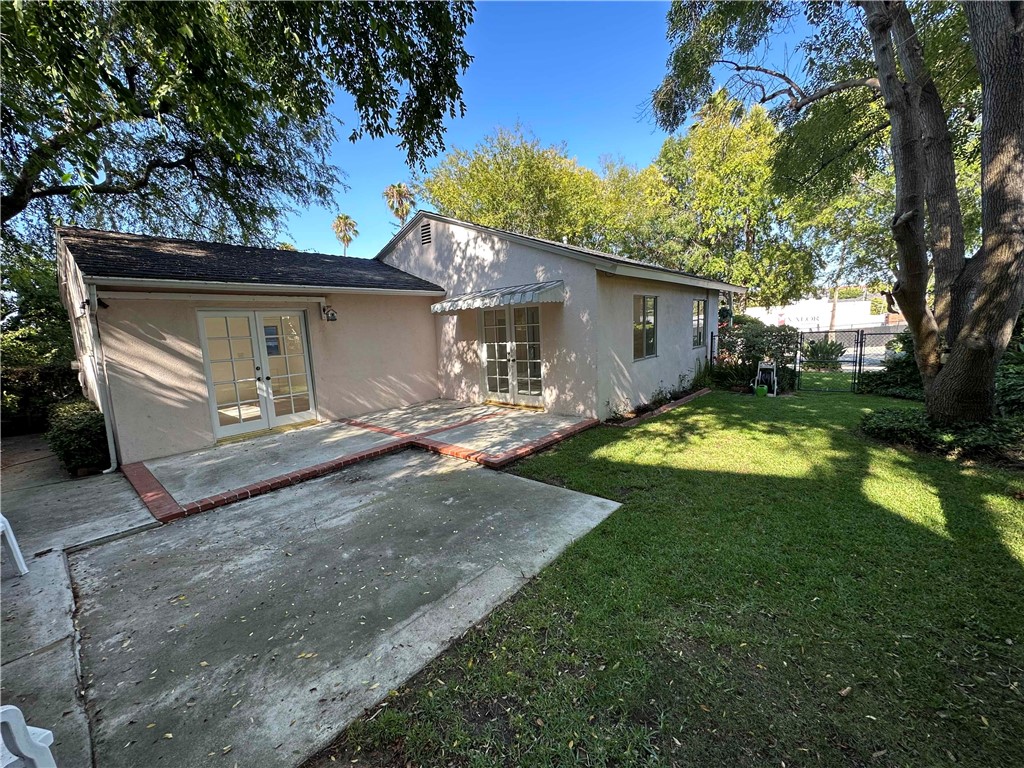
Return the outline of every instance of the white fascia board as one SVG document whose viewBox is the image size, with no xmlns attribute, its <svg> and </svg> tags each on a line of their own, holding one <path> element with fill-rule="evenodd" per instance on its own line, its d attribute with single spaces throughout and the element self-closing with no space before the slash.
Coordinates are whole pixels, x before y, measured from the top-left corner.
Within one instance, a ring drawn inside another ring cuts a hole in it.
<svg viewBox="0 0 1024 768">
<path fill-rule="evenodd" d="M 599 271 L 617 276 L 657 281 L 689 286 L 724 292 L 746 293 L 747 288 L 709 279 L 678 274 L 624 264 L 608 265 L 603 264 L 599 266 Z"/>
<path fill-rule="evenodd" d="M 101 290 L 97 292 L 98 298 L 116 300 L 204 301 L 217 301 L 255 303 L 265 303 L 270 296 L 276 301 L 296 301 L 308 303 L 326 303 L 326 296 L 317 294 L 301 295 L 267 294 L 261 295 L 245 294 L 190 293 Z"/>
<path fill-rule="evenodd" d="M 198 291 L 207 290 L 231 290 L 242 293 L 274 295 L 283 293 L 302 294 L 363 294 L 409 296 L 443 296 L 447 293 L 442 290 L 409 290 L 327 286 L 272 284 L 255 284 L 220 281 L 199 281 L 168 279 L 150 279 L 115 277 L 106 277 L 86 275 L 82 277 L 86 284 L 116 287 L 122 286 L 142 289 L 147 288 L 156 289 L 163 288 Z"/>
</svg>

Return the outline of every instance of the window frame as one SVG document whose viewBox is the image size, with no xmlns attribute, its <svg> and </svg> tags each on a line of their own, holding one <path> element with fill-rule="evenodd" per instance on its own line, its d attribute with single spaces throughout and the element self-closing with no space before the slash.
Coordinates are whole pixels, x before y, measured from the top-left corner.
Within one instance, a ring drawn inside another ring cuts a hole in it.
<svg viewBox="0 0 1024 768">
<path fill-rule="evenodd" d="M 646 294 L 633 294 L 632 320 L 633 330 L 633 358 L 634 362 L 657 357 L 657 314 L 658 296 Z M 637 341 L 636 332 L 639 326 L 641 334 L 641 355 L 637 355 Z M 653 333 L 648 340 L 648 329 Z M 648 311 L 648 301 L 652 302 L 651 307 Z M 650 349 L 648 349 L 648 341 L 650 341 Z"/>
<path fill-rule="evenodd" d="M 707 306 L 708 302 L 706 298 L 704 299 L 693 299 L 693 305 L 691 318 L 693 327 L 692 346 L 695 349 L 707 346 Z M 698 304 L 701 309 L 698 314 Z"/>
</svg>

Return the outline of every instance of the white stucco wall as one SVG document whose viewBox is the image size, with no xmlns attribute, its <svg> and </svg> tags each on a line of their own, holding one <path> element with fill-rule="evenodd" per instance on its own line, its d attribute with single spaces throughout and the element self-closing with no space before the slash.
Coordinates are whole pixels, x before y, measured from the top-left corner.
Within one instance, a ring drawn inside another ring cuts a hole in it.
<svg viewBox="0 0 1024 768">
<path fill-rule="evenodd" d="M 384 257 L 385 262 L 445 288 L 449 297 L 476 291 L 560 279 L 566 284 L 565 304 L 541 304 L 541 331 L 543 394 L 544 407 L 551 412 L 584 416 L 597 416 L 597 281 L 593 265 L 471 228 L 431 219 L 431 244 L 422 246 L 419 226 L 415 227 Z M 442 396 L 476 403 L 485 399 L 479 310 L 436 316 L 438 347 L 437 369 Z"/>
<path fill-rule="evenodd" d="M 718 292 L 656 281 L 619 277 L 599 272 L 597 283 L 600 300 L 599 329 L 599 416 L 604 419 L 616 412 L 626 412 L 632 406 L 649 400 L 652 393 L 658 388 L 671 389 L 678 385 L 681 376 L 686 385 L 691 381 L 699 361 L 707 359 L 710 336 L 717 328 Z M 633 359 L 633 298 L 638 295 L 657 296 L 657 356 L 638 360 Z M 694 299 L 707 299 L 705 346 L 694 348 L 692 342 L 692 312 Z"/>
<path fill-rule="evenodd" d="M 327 420 L 438 398 L 435 328 L 429 313 L 430 298 L 357 294 L 329 294 L 326 301 L 338 312 L 338 322 L 323 322 L 316 301 L 284 301 L 267 296 L 265 302 L 132 300 L 107 298 L 108 308 L 99 311 L 100 335 L 106 359 L 116 434 L 122 462 L 132 462 L 207 447 L 215 442 L 199 334 L 198 309 L 298 309 L 306 312 L 314 392 L 319 418 Z"/>
</svg>

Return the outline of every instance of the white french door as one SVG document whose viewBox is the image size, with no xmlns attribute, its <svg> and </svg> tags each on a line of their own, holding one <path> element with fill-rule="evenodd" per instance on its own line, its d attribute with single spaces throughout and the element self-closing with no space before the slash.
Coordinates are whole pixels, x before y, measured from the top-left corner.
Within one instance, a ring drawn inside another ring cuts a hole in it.
<svg viewBox="0 0 1024 768">
<path fill-rule="evenodd" d="M 315 419 L 315 404 L 313 400 L 304 312 L 292 310 L 268 311 L 223 310 L 199 312 L 201 338 L 210 397 L 214 433 L 218 438 Z"/>
<path fill-rule="evenodd" d="M 484 345 L 485 379 L 488 399 L 509 404 L 539 406 L 543 405 L 542 366 L 539 306 L 510 306 L 482 310 L 482 324 Z"/>
</svg>

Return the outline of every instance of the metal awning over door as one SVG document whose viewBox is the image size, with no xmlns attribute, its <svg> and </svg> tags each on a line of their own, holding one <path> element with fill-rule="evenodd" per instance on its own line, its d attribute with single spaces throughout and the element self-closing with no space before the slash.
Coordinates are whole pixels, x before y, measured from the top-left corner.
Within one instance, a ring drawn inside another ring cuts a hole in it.
<svg viewBox="0 0 1024 768">
<path fill-rule="evenodd" d="M 445 314 L 469 309 L 492 308 L 502 306 L 547 303 L 563 303 L 565 299 L 565 287 L 562 279 L 543 282 L 478 291 L 450 298 L 432 305 L 430 310 L 434 313 Z"/>
</svg>

